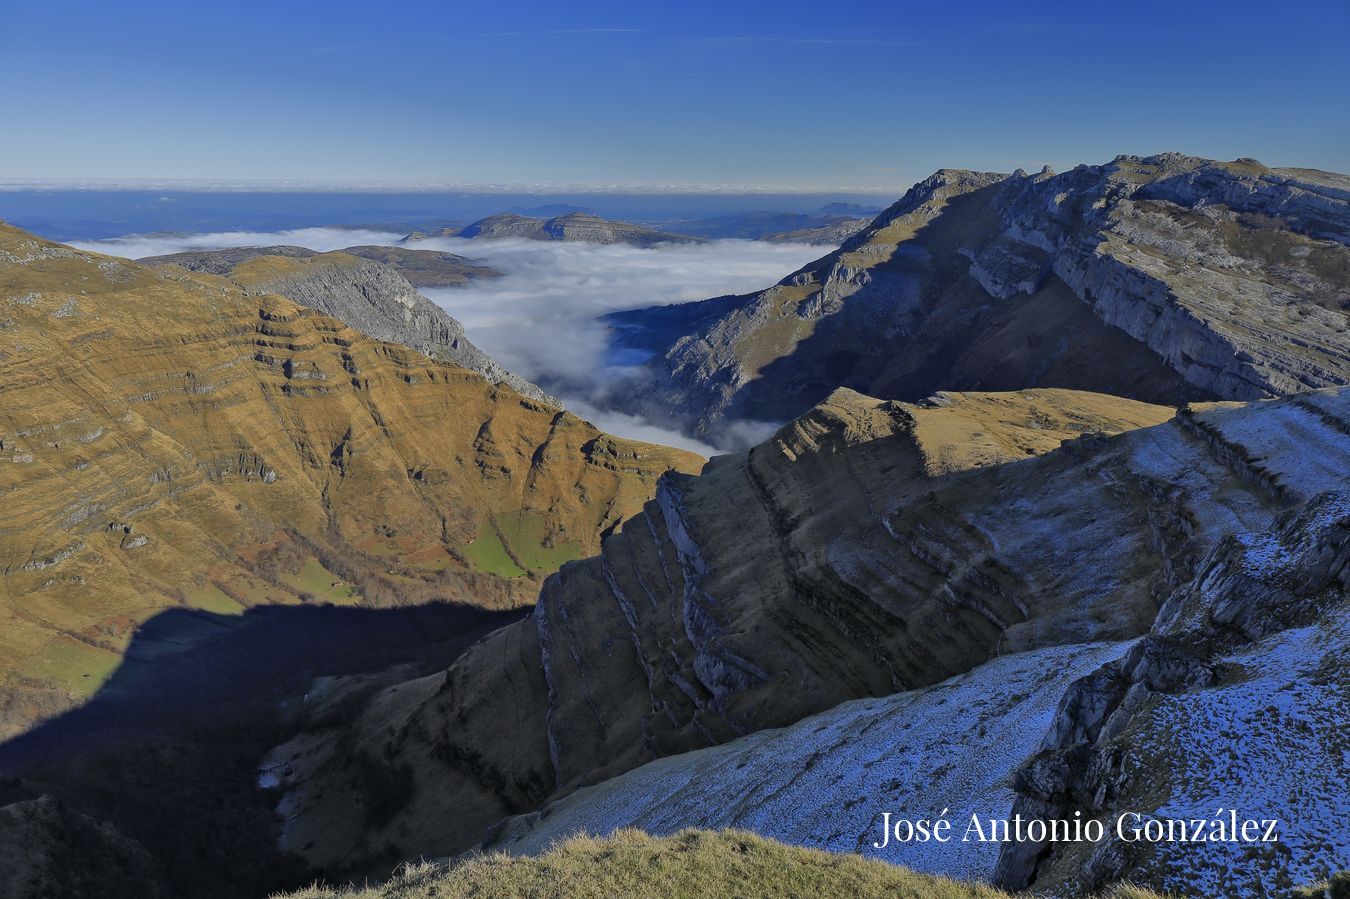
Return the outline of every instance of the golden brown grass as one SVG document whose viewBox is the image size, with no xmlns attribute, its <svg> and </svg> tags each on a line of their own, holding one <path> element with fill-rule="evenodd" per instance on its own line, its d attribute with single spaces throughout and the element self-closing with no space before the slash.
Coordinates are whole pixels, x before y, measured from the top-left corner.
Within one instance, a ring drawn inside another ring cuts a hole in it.
<svg viewBox="0 0 1350 899">
<path fill-rule="evenodd" d="M 481 855 L 447 868 L 431 864 L 412 865 L 388 883 L 373 887 L 336 889 L 316 885 L 287 899 L 458 899 L 470 897 L 531 897 L 535 899 L 609 899 L 615 897 L 662 899 L 733 896 L 743 899 L 820 896 L 902 899 L 1006 899 L 1010 895 L 988 886 L 926 875 L 854 854 L 838 854 L 787 845 L 744 831 L 686 831 L 662 839 L 628 828 L 605 838 L 575 837 L 536 857 L 513 857 L 503 854 Z M 1111 891 L 1102 899 L 1159 899 L 1156 894 L 1126 884 Z"/>
</svg>

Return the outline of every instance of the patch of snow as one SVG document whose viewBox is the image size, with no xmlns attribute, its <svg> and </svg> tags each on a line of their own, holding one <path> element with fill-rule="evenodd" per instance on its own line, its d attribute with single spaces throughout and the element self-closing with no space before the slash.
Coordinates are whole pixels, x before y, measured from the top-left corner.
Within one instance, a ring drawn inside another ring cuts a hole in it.
<svg viewBox="0 0 1350 899">
<path fill-rule="evenodd" d="M 524 855 L 541 851 L 553 842 L 579 832 L 603 835 L 619 827 L 634 826 L 655 834 L 670 834 L 684 827 L 743 828 L 792 844 L 864 854 L 926 872 L 966 878 L 990 876 L 1001 848 L 994 842 L 895 843 L 877 852 L 884 811 L 895 817 L 936 819 L 945 810 L 958 838 L 973 814 L 1002 820 L 1012 808 L 1011 775 L 1040 745 L 1067 685 L 1124 653 L 1130 643 L 1097 643 L 1054 647 L 997 658 L 970 672 L 931 687 L 882 698 L 852 701 L 783 729 L 758 733 L 724 745 L 659 760 L 551 804 L 539 815 L 513 819 L 499 848 Z"/>
<path fill-rule="evenodd" d="M 1196 895 L 1275 895 L 1292 884 L 1309 882 L 1350 866 L 1350 694 L 1346 667 L 1350 660 L 1350 609 L 1343 608 L 1313 625 L 1277 634 L 1223 660 L 1241 668 L 1246 676 L 1237 683 L 1162 698 L 1143 742 L 1165 748 L 1172 794 L 1155 813 L 1162 818 L 1210 817 L 1218 809 L 1236 809 L 1240 818 L 1278 819 L 1280 844 L 1257 854 L 1248 845 L 1229 843 L 1161 843 L 1157 850 L 1163 886 Z"/>
<path fill-rule="evenodd" d="M 1207 423 L 1217 426 L 1228 441 L 1241 445 L 1251 454 L 1253 461 L 1274 476 L 1280 484 L 1308 499 L 1324 491 L 1345 489 L 1350 468 L 1350 440 L 1306 408 L 1286 400 L 1252 403 L 1244 406 L 1223 408 L 1202 414 Z M 1345 400 L 1338 396 L 1324 398 L 1324 402 L 1345 405 Z"/>
</svg>

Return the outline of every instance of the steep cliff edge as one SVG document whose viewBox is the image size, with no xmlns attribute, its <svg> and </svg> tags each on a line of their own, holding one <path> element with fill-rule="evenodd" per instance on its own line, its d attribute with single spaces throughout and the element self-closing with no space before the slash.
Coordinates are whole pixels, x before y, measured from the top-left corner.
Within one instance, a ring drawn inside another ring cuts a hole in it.
<svg viewBox="0 0 1350 899">
<path fill-rule="evenodd" d="M 1027 843 L 1004 847 L 995 876 L 1003 885 L 1085 893 L 1126 875 L 1167 890 L 1200 895 L 1272 895 L 1350 867 L 1346 822 L 1350 809 L 1344 785 L 1350 781 L 1350 746 L 1344 726 L 1350 711 L 1350 485 L 1343 475 L 1338 489 L 1319 494 L 1281 517 L 1270 530 L 1234 533 L 1213 549 L 1198 567 L 1194 580 L 1168 598 L 1149 634 L 1127 653 L 1071 685 L 1036 756 L 1018 772 L 1016 813 L 1049 817 L 1075 812 L 1113 822 L 1127 816 L 1127 826 L 1092 846 Z M 1272 821 L 1277 839 L 1252 846 L 1250 840 L 1149 841 L 1134 833 L 1150 820 L 1229 822 L 1230 813 L 1238 820 Z"/>
<path fill-rule="evenodd" d="M 689 453 L 612 438 L 573 416 L 402 346 L 371 340 L 342 322 L 274 295 L 261 295 L 222 278 L 75 251 L 0 224 L 0 491 L 6 514 L 0 525 L 0 684 L 0 733 L 10 735 L 96 691 L 118 666 L 139 625 L 168 607 L 230 615 L 252 606 L 299 602 L 385 605 L 444 600 L 497 609 L 531 602 L 543 574 L 598 549 L 600 534 L 641 508 L 666 469 L 694 470 L 701 460 Z"/>
<path fill-rule="evenodd" d="M 254 295 L 277 294 L 335 318 L 376 339 L 403 344 L 433 357 L 477 372 L 491 383 L 506 383 L 520 394 L 558 407 L 561 403 L 527 380 L 504 369 L 471 342 L 460 323 L 418 291 L 389 259 L 426 252 L 396 248 L 361 248 L 320 254 L 297 247 L 258 247 L 176 254 L 140 260 L 146 264 L 174 264 L 190 270 L 225 276 Z M 361 253 L 365 250 L 388 251 L 380 254 Z"/>
<path fill-rule="evenodd" d="M 780 727 L 854 699 L 920 689 L 976 668 L 996 655 L 1135 638 L 1149 630 L 1161 603 L 1194 576 L 1200 560 L 1231 533 L 1265 531 L 1277 514 L 1343 482 L 1350 457 L 1345 431 L 1350 393 L 1325 392 L 1282 402 L 1197 407 L 1174 419 L 1168 409 L 1071 391 L 1033 391 L 1009 395 L 943 394 L 922 405 L 881 401 L 843 390 L 762 446 L 711 461 L 700 477 L 667 476 L 653 501 L 604 540 L 601 556 L 566 566 L 545 583 L 531 620 L 505 628 L 469 652 L 446 673 L 378 693 L 352 725 L 318 729 L 275 751 L 270 762 L 284 790 L 285 843 L 321 866 L 374 865 L 398 857 L 446 855 L 476 845 L 488 825 L 660 758 Z M 371 793 L 362 766 L 394 770 L 410 787 L 393 808 Z"/>
<path fill-rule="evenodd" d="M 618 341 L 655 353 L 633 404 L 673 411 L 688 427 L 703 434 L 724 418 L 780 420 L 798 414 L 840 384 L 880 397 L 913 400 L 939 389 L 1001 390 L 1040 386 L 1086 389 L 1170 404 L 1205 398 L 1246 400 L 1350 383 L 1350 179 L 1326 173 L 1267 168 L 1249 160 L 1226 163 L 1165 154 L 1033 175 L 942 170 L 919 184 L 839 249 L 757 294 L 610 315 Z"/>
</svg>

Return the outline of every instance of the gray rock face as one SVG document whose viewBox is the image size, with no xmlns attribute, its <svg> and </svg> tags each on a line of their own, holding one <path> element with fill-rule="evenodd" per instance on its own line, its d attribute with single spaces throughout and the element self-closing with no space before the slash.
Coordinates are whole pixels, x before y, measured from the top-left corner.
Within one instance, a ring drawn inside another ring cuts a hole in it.
<svg viewBox="0 0 1350 899">
<path fill-rule="evenodd" d="M 1198 567 L 1194 578 L 1166 600 L 1150 633 L 1126 654 L 1070 686 L 1039 752 L 1013 779 L 1019 794 L 1013 810 L 1025 816 L 1058 818 L 1077 812 L 1111 821 L 1130 815 L 1187 821 L 1236 818 L 1274 820 L 1280 843 L 1251 846 L 1248 841 L 1172 843 L 1121 839 L 1117 831 L 1081 859 L 1064 847 L 1030 842 L 1004 846 L 995 877 L 1002 886 L 1087 894 L 1123 877 L 1191 895 L 1276 895 L 1350 866 L 1345 824 L 1350 805 L 1344 786 L 1350 779 L 1350 744 L 1343 729 L 1350 707 L 1350 491 L 1321 493 L 1283 516 L 1271 531 L 1233 534 L 1214 548 Z"/>
<path fill-rule="evenodd" d="M 711 436 L 722 419 L 780 419 L 798 414 L 840 385 L 887 398 L 914 400 L 937 389 L 1017 389 L 1032 386 L 1074 387 L 1175 404 L 1197 398 L 1252 399 L 1350 383 L 1350 181 L 1329 173 L 1267 169 L 1249 160 L 1227 163 L 1166 154 L 1033 175 L 942 171 L 922 182 L 836 251 L 757 294 L 609 315 L 619 342 L 655 353 L 630 405 L 664 407 L 695 432 Z"/>
<path fill-rule="evenodd" d="M 863 230 L 870 224 L 871 220 L 864 218 L 847 218 L 837 221 L 812 227 L 776 232 L 766 235 L 761 239 L 775 243 L 804 243 L 836 246 Z"/>
<path fill-rule="evenodd" d="M 625 244 L 640 247 L 650 247 L 660 244 L 686 244 L 702 242 L 701 238 L 664 232 L 636 224 L 605 219 L 589 214 L 577 212 L 548 219 L 534 218 L 512 213 L 503 213 L 482 219 L 458 231 L 446 231 L 435 234 L 413 233 L 404 238 L 405 244 L 434 237 L 455 237 L 488 239 L 517 238 L 552 241 L 574 241 L 604 244 Z"/>
<path fill-rule="evenodd" d="M 1284 511 L 1253 532 L 1231 517 L 1203 555 L 1178 553 L 1168 580 L 1173 584 L 1145 637 L 1131 643 L 1071 645 L 1001 655 L 937 686 L 846 703 L 790 726 L 655 761 L 552 802 L 539 812 L 509 818 L 491 830 L 484 847 L 531 855 L 575 831 L 601 834 L 629 825 L 664 834 L 692 826 L 742 826 L 792 843 L 873 855 L 933 873 L 988 880 L 1045 895 L 1094 895 L 1123 878 L 1182 896 L 1278 895 L 1350 865 L 1345 821 L 1350 809 L 1350 738 L 1343 728 L 1350 706 L 1350 481 L 1321 464 L 1344 465 L 1347 437 L 1343 390 L 1239 409 L 1188 412 L 1176 423 L 1193 445 Z M 1106 838 L 1096 844 L 1000 843 L 895 843 L 878 853 L 881 812 L 936 821 L 945 811 L 959 835 L 973 813 L 984 819 L 1104 820 Z M 1235 842 L 1139 843 L 1115 836 L 1115 821 L 1131 814 L 1185 821 L 1214 819 L 1236 809 L 1238 819 L 1276 819 L 1280 846 Z M 1173 527 L 1214 526 L 1216 510 L 1177 490 L 1204 468 L 1193 458 L 1183 479 L 1169 478 L 1148 463 L 1163 444 L 1138 454 L 1135 465 L 1172 484 L 1151 489 L 1157 538 L 1178 547 L 1189 539 Z M 1294 438 L 1304 427 L 1320 431 L 1329 456 L 1308 443 L 1297 457 L 1276 450 L 1277 431 Z"/>
<path fill-rule="evenodd" d="M 189 269 L 227 276 L 254 294 L 276 293 L 341 320 L 376 339 L 403 344 L 429 356 L 474 370 L 493 383 L 505 383 L 523 395 L 560 407 L 561 403 L 527 380 L 504 369 L 470 341 L 460 323 L 416 290 L 406 277 L 387 264 L 341 252 L 322 254 L 296 247 L 267 247 L 180 254 L 143 260 L 152 264 L 176 264 Z"/>
<path fill-rule="evenodd" d="M 1222 163 L 1166 154 L 1149 158 L 1121 157 L 1104 167 L 1081 167 L 1066 174 L 1011 178 L 999 205 L 1002 231 L 998 239 L 973 252 L 972 274 L 997 299 L 1032 292 L 1053 272 L 1103 320 L 1145 344 L 1197 388 L 1224 399 L 1252 399 L 1350 383 L 1350 339 L 1346 330 L 1350 305 L 1350 180 L 1325 174 L 1317 181 L 1268 169 L 1252 161 Z"/>
</svg>

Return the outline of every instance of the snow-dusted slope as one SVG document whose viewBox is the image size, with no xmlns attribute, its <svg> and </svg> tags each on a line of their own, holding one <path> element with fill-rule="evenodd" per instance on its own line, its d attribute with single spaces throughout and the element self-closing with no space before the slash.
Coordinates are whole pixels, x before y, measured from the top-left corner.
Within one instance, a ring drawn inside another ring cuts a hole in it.
<svg viewBox="0 0 1350 899">
<path fill-rule="evenodd" d="M 1055 818 L 1075 809 L 1113 821 L 1128 818 L 1125 829 L 1085 851 L 1065 845 L 1007 844 L 999 859 L 995 878 L 1005 886 L 1087 895 L 1124 876 L 1165 891 L 1198 896 L 1284 896 L 1296 887 L 1350 865 L 1350 603 L 1350 489 L 1321 493 L 1262 532 L 1237 534 L 1223 541 L 1199 564 L 1194 579 L 1165 602 L 1150 633 L 1120 657 L 1068 688 L 1042 751 L 1015 778 L 1017 814 Z M 1172 839 L 1134 839 L 1133 824 L 1233 820 L 1275 822 L 1276 841 L 1217 833 L 1206 824 L 1202 838 L 1182 834 Z M 1296 453 L 1286 463 L 1310 460 Z"/>
<path fill-rule="evenodd" d="M 1220 842 L 1158 844 L 1152 866 L 1161 884 L 1205 895 L 1260 895 L 1262 890 L 1278 890 L 1284 877 L 1296 884 L 1324 878 L 1328 873 L 1350 868 L 1350 695 L 1344 674 L 1350 663 L 1350 609 L 1344 608 L 1314 624 L 1284 632 L 1221 659 L 1239 670 L 1234 683 L 1207 690 L 1162 698 L 1140 737 L 1146 745 L 1169 746 L 1171 797 L 1153 813 L 1162 818 L 1206 818 L 1219 809 L 1237 809 L 1240 817 L 1278 820 L 1280 847 L 1266 846 L 1254 865 L 1249 845 Z"/>
<path fill-rule="evenodd" d="M 1009 777 L 1039 746 L 1067 684 L 1123 653 L 1127 643 L 1097 643 L 1055 647 L 998 658 L 970 672 L 925 689 L 847 703 L 783 729 L 762 732 L 724 745 L 658 760 L 545 807 L 541 812 L 510 819 L 494 834 L 490 847 L 531 854 L 572 833 L 605 834 L 618 827 L 635 826 L 656 834 L 669 834 L 688 826 L 745 828 L 790 843 L 841 851 L 855 851 L 927 872 L 967 878 L 990 876 L 999 854 L 998 843 L 967 842 L 891 844 L 877 851 L 872 844 L 883 839 L 883 813 L 914 819 L 937 819 L 945 809 L 958 835 L 975 813 L 983 820 L 1007 818 L 1014 798 Z"/>
</svg>

